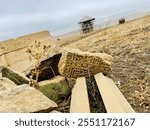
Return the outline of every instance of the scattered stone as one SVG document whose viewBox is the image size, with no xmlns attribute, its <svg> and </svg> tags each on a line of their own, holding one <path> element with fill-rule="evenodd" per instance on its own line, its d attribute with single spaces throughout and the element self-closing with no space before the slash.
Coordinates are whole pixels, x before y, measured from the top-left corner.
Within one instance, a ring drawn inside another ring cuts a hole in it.
<svg viewBox="0 0 150 130">
<path fill-rule="evenodd" d="M 38 82 L 39 86 L 44 86 L 48 84 L 52 84 L 53 82 L 53 84 L 62 82 L 66 81 L 65 77 L 60 76 L 56 76 L 51 79 L 49 80 L 46 80 Z"/>
<path fill-rule="evenodd" d="M 16 85 L 16 84 L 7 78 L 3 77 L 0 77 L 0 91 L 8 90 L 13 89 Z"/>
<path fill-rule="evenodd" d="M 0 112 L 5 113 L 28 113 L 45 112 L 49 112 L 58 106 L 57 105 L 57 104 L 49 99 L 40 92 L 34 88 L 33 88 L 28 85 L 20 85 L 22 86 L 18 86 L 11 90 L 0 91 Z"/>
<path fill-rule="evenodd" d="M 62 56 L 59 63 L 58 67 L 59 69 L 59 73 L 63 76 L 69 78 L 75 78 L 84 76 L 87 77 L 90 75 L 93 75 L 101 72 L 107 74 L 111 69 L 110 65 L 111 65 L 112 60 L 112 56 L 109 55 L 104 53 L 95 53 L 83 52 L 77 49 L 68 48 L 64 48 L 62 52 Z"/>
<path fill-rule="evenodd" d="M 48 46 L 51 45 L 52 39 L 52 38 L 49 32 L 47 31 L 41 31 L 43 32 L 39 32 L 30 34 L 15 38 L 16 39 L 11 39 L 4 41 L 0 42 L 0 65 L 2 62 L 2 64 L 7 66 L 7 65 L 11 68 L 20 72 L 22 72 L 24 71 L 34 63 L 34 60 L 31 61 L 29 57 L 29 54 L 25 51 L 31 46 L 35 46 L 36 42 L 40 42 L 40 45 L 44 46 Z"/>
<path fill-rule="evenodd" d="M 39 91 L 40 91 L 46 96 L 50 99 L 56 102 L 57 103 L 59 103 L 65 100 L 66 99 L 67 99 L 71 92 L 71 89 L 68 83 L 65 78 L 60 76 L 57 76 L 53 78 L 52 79 L 39 82 L 38 81 L 39 87 Z"/>
<path fill-rule="evenodd" d="M 58 69 L 58 65 L 61 55 L 62 54 L 57 54 L 52 57 L 50 57 L 47 59 L 42 60 L 40 65 L 39 67 L 40 73 L 39 71 L 39 76 L 38 81 L 42 81 L 45 80 L 50 79 L 58 75 L 59 75 Z M 31 67 L 27 69 L 24 73 L 25 73 L 27 77 L 31 77 L 29 76 L 33 75 L 33 79 L 37 78 L 36 77 L 35 74 L 32 73 L 34 69 L 34 68 L 32 65 Z"/>
<path fill-rule="evenodd" d="M 9 79 L 14 82 L 14 83 L 18 85 L 27 84 L 29 83 L 29 79 L 22 74 L 18 72 L 14 71 L 8 67 L 4 66 L 0 66 L 0 72 L 3 78 L 4 77 L 5 77 Z"/>
</svg>

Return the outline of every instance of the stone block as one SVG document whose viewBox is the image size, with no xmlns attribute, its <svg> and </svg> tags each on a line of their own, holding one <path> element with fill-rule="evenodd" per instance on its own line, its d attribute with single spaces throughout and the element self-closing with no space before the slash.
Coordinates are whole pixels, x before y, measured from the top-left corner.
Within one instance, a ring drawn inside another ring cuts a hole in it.
<svg viewBox="0 0 150 130">
<path fill-rule="evenodd" d="M 45 96 L 39 91 L 34 88 L 33 88 L 28 85 L 20 85 L 22 86 L 17 86 L 15 87 L 11 90 L 0 91 L 0 112 L 3 113 L 30 113 L 45 112 L 49 112 L 58 106 L 57 105 L 54 101 L 52 101 Z"/>
<path fill-rule="evenodd" d="M 43 80 L 45 81 L 38 82 L 39 86 L 38 90 L 40 91 L 46 96 L 50 99 L 56 102 L 56 103 L 60 103 L 64 101 L 64 100 L 68 98 L 68 97 L 71 93 L 71 88 L 65 78 L 60 76 L 57 76 L 49 80 Z"/>
<path fill-rule="evenodd" d="M 110 65 L 111 65 L 112 60 L 112 56 L 109 55 L 104 53 L 95 53 L 83 52 L 77 49 L 65 48 L 62 51 L 62 56 L 58 65 L 59 71 L 60 74 L 65 77 L 72 78 L 76 78 L 84 76 L 86 77 L 92 75 L 94 75 L 101 72 L 107 74 L 111 69 Z"/>
<path fill-rule="evenodd" d="M 14 82 L 14 83 L 18 85 L 27 84 L 29 83 L 29 79 L 26 77 L 21 73 L 13 70 L 8 67 L 4 66 L 0 66 L 0 72 L 3 78 L 4 77 L 5 77 L 9 79 Z"/>
</svg>

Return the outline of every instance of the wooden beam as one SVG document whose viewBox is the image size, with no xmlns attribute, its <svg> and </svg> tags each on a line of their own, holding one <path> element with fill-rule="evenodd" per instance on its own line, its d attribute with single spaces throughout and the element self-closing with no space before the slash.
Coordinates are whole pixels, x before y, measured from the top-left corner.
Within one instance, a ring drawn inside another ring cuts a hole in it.
<svg viewBox="0 0 150 130">
<path fill-rule="evenodd" d="M 108 79 L 108 83 L 110 84 L 113 89 L 116 96 L 124 109 L 125 112 L 128 113 L 135 113 L 134 109 L 133 109 L 124 96 L 115 84 L 112 80 L 112 79 L 105 77 Z"/>
<path fill-rule="evenodd" d="M 88 96 L 86 84 L 86 80 L 85 77 L 80 77 L 82 78 L 77 78 L 76 83 L 74 86 L 73 90 L 72 88 L 71 104 L 70 109 L 70 113 L 90 113 L 90 108 Z"/>
<path fill-rule="evenodd" d="M 107 113 L 119 113 L 134 112 L 134 111 L 130 105 L 122 94 L 117 87 L 113 82 L 113 81 L 106 77 L 101 73 L 95 75 L 95 79 L 98 86 L 98 88 L 101 94 L 105 107 L 107 111 Z"/>
</svg>

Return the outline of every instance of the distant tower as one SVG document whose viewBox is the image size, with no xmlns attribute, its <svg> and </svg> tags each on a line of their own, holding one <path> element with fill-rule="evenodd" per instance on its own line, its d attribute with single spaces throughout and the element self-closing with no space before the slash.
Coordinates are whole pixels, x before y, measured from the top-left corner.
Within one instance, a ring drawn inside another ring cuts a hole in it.
<svg viewBox="0 0 150 130">
<path fill-rule="evenodd" d="M 81 30 L 82 33 L 85 34 L 92 32 L 94 28 L 94 24 L 95 18 L 93 18 L 89 16 L 84 16 L 79 22 L 78 24 L 80 24 Z"/>
</svg>

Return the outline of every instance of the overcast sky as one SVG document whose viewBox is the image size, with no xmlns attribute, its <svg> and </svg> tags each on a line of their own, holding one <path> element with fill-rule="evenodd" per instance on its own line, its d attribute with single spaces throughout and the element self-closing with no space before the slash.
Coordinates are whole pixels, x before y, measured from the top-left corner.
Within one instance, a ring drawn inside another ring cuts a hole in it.
<svg viewBox="0 0 150 130">
<path fill-rule="evenodd" d="M 134 15 L 138 16 L 150 13 L 150 0 L 0 0 L 0 41 L 31 33 L 45 30 L 49 30 L 50 33 L 54 36 L 76 29 L 78 29 L 78 22 L 84 15 L 88 15 L 96 18 L 96 24 L 99 24 L 112 18 L 112 19 L 116 17 L 121 17 L 134 16 Z"/>
</svg>

